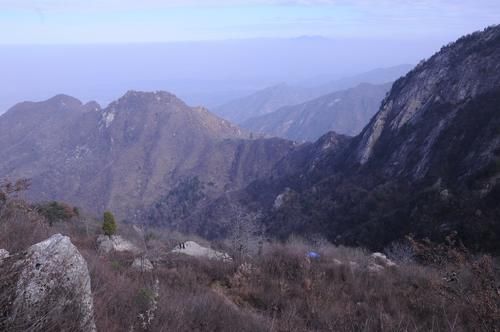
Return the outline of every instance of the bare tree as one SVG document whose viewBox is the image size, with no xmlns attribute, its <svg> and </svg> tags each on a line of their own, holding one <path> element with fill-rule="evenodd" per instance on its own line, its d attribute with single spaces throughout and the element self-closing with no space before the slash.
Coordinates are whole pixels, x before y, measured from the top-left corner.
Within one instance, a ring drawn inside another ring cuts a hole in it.
<svg viewBox="0 0 500 332">
<path fill-rule="evenodd" d="M 249 256 L 253 256 L 260 253 L 265 239 L 264 236 L 264 230 L 263 225 L 258 222 L 261 217 L 260 213 L 248 213 L 238 206 L 234 205 L 231 206 L 232 212 L 232 217 L 229 238 L 230 245 L 232 250 L 237 257 L 235 258 L 241 258 Z"/>
</svg>

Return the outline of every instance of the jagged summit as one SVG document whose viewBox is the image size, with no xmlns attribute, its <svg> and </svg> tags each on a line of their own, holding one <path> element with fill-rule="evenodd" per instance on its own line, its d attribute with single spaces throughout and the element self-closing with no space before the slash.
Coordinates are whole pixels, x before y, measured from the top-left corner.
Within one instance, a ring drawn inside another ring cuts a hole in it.
<svg viewBox="0 0 500 332">
<path fill-rule="evenodd" d="M 165 106 L 172 105 L 177 105 L 180 107 L 189 107 L 175 95 L 166 91 L 162 91 L 150 92 L 143 91 L 129 90 L 122 96 L 116 100 L 110 103 L 106 109 L 123 108 L 131 109 L 138 108 L 142 109 L 146 106 L 153 105 L 161 105 Z"/>
<path fill-rule="evenodd" d="M 154 101 L 164 101 L 169 102 L 175 100 L 181 101 L 176 95 L 171 93 L 167 91 L 153 91 L 155 92 L 145 91 L 129 90 L 121 97 L 116 101 L 118 102 L 129 101 L 133 100 Z"/>
<path fill-rule="evenodd" d="M 201 132 L 209 136 L 216 138 L 245 138 L 249 135 L 240 128 L 225 120 L 218 117 L 201 107 L 191 107 L 175 96 L 175 95 L 165 91 L 149 92 L 135 91 L 131 90 L 103 110 L 99 128 L 117 127 L 119 131 L 135 131 L 146 124 L 151 127 L 158 127 L 158 122 L 162 123 L 162 130 L 168 130 L 176 135 L 184 130 L 194 129 L 197 134 Z"/>
</svg>

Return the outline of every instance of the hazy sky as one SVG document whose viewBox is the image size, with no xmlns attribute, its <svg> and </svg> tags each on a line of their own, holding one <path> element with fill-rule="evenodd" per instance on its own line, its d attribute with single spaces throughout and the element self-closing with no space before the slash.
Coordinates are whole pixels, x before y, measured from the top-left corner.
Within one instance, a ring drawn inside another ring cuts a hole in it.
<svg viewBox="0 0 500 332">
<path fill-rule="evenodd" d="M 494 0 L 263 0 L 45 0 L 0 0 L 0 44 L 64 43 L 89 43 L 156 42 L 188 40 L 234 39 L 264 37 L 289 37 L 312 35 L 340 38 L 362 37 L 387 39 L 392 38 L 418 39 L 433 38 L 443 40 L 450 40 L 469 32 L 500 22 L 500 0 Z"/>
<path fill-rule="evenodd" d="M 297 83 L 308 81 L 332 80 L 382 67 L 416 63 L 438 51 L 441 47 L 463 35 L 500 22 L 500 0 L 170 0 L 0 0 L 0 112 L 23 100 L 42 100 L 59 93 L 65 93 L 87 100 L 97 100 L 104 105 L 130 89 L 147 90 L 167 90 L 177 94 L 190 103 L 213 106 L 280 82 Z"/>
</svg>

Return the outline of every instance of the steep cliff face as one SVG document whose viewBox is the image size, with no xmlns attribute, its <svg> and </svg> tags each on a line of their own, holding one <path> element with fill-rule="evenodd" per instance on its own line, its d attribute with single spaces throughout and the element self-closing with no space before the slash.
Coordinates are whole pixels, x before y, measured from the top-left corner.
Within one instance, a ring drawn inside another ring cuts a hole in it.
<svg viewBox="0 0 500 332">
<path fill-rule="evenodd" d="M 182 181 L 193 178 L 210 185 L 209 196 L 240 188 L 264 174 L 292 147 L 292 143 L 282 140 L 244 140 L 250 136 L 239 128 L 201 108 L 191 108 L 173 95 L 166 92 L 147 93 L 131 91 L 102 110 L 95 102 L 84 105 L 76 99 L 65 96 L 59 96 L 41 103 L 23 103 L 16 106 L 0 117 L 0 175 L 14 179 L 27 176 L 33 182 L 28 196 L 33 200 L 61 200 L 70 202 L 92 212 L 99 213 L 106 209 L 111 209 L 121 218 L 134 219 L 138 212 L 154 203 Z"/>
<path fill-rule="evenodd" d="M 355 147 L 355 160 L 370 167 L 382 168 L 387 175 L 407 175 L 414 179 L 422 179 L 438 164 L 447 161 L 459 163 L 465 173 L 472 173 L 489 161 L 498 142 L 495 130 L 498 119 L 498 110 L 494 102 L 500 88 L 500 27 L 493 27 L 482 32 L 478 32 L 460 39 L 455 43 L 446 46 L 428 60 L 420 64 L 406 76 L 395 83 L 390 94 L 385 100 L 379 112 L 361 134 Z M 452 148 L 444 149 L 445 143 Z"/>
</svg>

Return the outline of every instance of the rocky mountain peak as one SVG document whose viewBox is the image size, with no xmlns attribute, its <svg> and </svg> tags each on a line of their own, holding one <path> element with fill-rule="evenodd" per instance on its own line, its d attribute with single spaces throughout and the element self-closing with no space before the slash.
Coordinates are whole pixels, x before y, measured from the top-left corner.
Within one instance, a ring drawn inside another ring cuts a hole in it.
<svg viewBox="0 0 500 332">
<path fill-rule="evenodd" d="M 500 26 L 493 26 L 481 32 L 477 32 L 461 38 L 455 42 L 444 47 L 437 53 L 426 61 L 421 62 L 418 66 L 404 77 L 395 82 L 389 95 L 383 103 L 379 112 L 361 134 L 357 151 L 357 162 L 364 164 L 368 162 L 375 153 L 378 144 L 384 136 L 389 142 L 389 136 L 396 136 L 401 133 L 407 128 L 418 126 L 429 118 L 429 113 L 440 105 L 457 105 L 471 100 L 500 86 L 500 30 Z M 446 122 L 454 116 L 454 111 L 442 115 L 427 138 L 428 148 L 432 137 L 436 138 L 444 127 Z M 405 148 L 406 152 L 399 150 L 400 154 L 392 156 L 392 162 L 403 162 L 409 150 Z M 393 143 L 399 141 L 393 138 Z M 422 165 L 421 170 L 427 168 Z"/>
<path fill-rule="evenodd" d="M 70 110 L 72 110 L 78 107 L 83 105 L 83 103 L 78 99 L 68 95 L 63 94 L 59 94 L 51 98 L 46 101 L 47 104 L 51 104 L 55 106 L 58 106 L 62 108 L 66 108 Z"/>
<path fill-rule="evenodd" d="M 188 107 L 185 103 L 176 97 L 175 95 L 165 91 L 147 92 L 141 91 L 129 90 L 121 97 L 115 101 L 110 104 L 106 109 L 121 109 L 136 110 L 143 109 L 147 108 L 151 106 L 160 107 L 163 109 L 168 109 L 167 106 L 172 105 L 176 105 L 180 107 Z"/>
<path fill-rule="evenodd" d="M 101 111 L 102 109 L 101 105 L 95 101 L 89 101 L 91 102 L 87 102 L 84 106 L 85 109 L 89 111 Z"/>
<path fill-rule="evenodd" d="M 118 99 L 118 102 L 134 101 L 135 100 L 154 102 L 170 102 L 174 100 L 180 101 L 175 95 L 169 92 L 165 91 L 160 91 L 148 92 L 144 91 L 128 90 L 122 97 Z"/>
<path fill-rule="evenodd" d="M 167 130 L 175 133 L 185 128 L 197 127 L 196 131 L 202 131 L 206 134 L 215 137 L 228 138 L 247 137 L 247 135 L 238 127 L 225 120 L 218 117 L 212 114 L 206 109 L 202 107 L 190 107 L 174 95 L 165 91 L 148 92 L 136 91 L 128 91 L 126 94 L 103 110 L 100 123 L 100 128 L 107 128 L 113 125 L 121 130 L 130 131 L 136 130 L 141 127 L 154 127 L 160 130 Z"/>
<path fill-rule="evenodd" d="M 328 150 L 332 148 L 335 148 L 340 144 L 344 143 L 348 137 L 344 135 L 341 135 L 335 132 L 331 131 L 319 138 L 317 142 L 315 144 L 320 146 L 322 150 Z"/>
<path fill-rule="evenodd" d="M 133 218 L 138 209 L 151 206 L 181 183 L 196 177 L 203 185 L 210 183 L 207 194 L 214 195 L 230 189 L 237 189 L 268 172 L 272 166 L 290 150 L 291 142 L 276 140 L 244 140 L 250 136 L 245 131 L 200 107 L 192 108 L 169 92 L 147 92 L 129 91 L 125 95 L 102 110 L 97 103 L 82 104 L 66 96 L 57 96 L 48 101 L 23 105 L 0 117 L 0 173 L 14 178 L 29 177 L 33 181 L 28 196 L 34 200 L 61 199 L 77 204 L 86 210 L 100 212 L 110 208 L 117 216 Z M 71 102 L 78 104 L 77 111 L 66 112 L 51 105 Z M 95 169 L 103 169 L 97 175 Z"/>
</svg>

